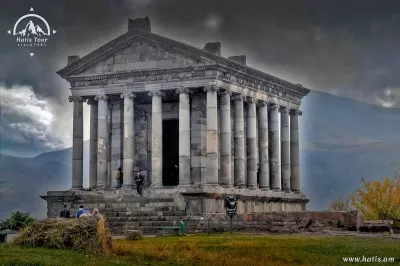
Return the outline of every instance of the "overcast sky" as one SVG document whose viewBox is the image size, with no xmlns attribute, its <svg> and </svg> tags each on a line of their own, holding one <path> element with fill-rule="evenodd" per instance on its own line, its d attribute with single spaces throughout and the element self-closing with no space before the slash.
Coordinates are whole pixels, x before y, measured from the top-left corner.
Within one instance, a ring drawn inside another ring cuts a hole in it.
<svg viewBox="0 0 400 266">
<path fill-rule="evenodd" d="M 68 55 L 78 55 L 83 56 L 127 31 L 127 19 L 142 16 L 150 16 L 153 32 L 199 47 L 210 41 L 220 41 L 222 45 L 222 56 L 245 54 L 249 65 L 269 73 L 310 88 L 387 107 L 400 107 L 400 55 L 398 51 L 400 42 L 400 1 L 344 0 L 320 0 L 308 1 L 304 0 L 246 1 L 228 0 L 224 1 L 208 0 L 197 1 L 187 0 L 24 0 L 2 1 L 0 12 L 0 89 L 2 118 L 0 123 L 1 143 L 0 152 L 18 155 L 33 155 L 49 149 L 71 146 L 72 122 L 72 105 L 68 102 L 69 86 L 55 72 L 66 65 Z M 47 48 L 25 49 L 16 46 L 14 37 L 7 34 L 19 17 L 28 13 L 31 6 L 35 13 L 44 17 L 57 32 L 50 40 Z M 84 135 L 88 137 L 88 126 Z M 36 55 L 30 57 L 32 50 Z"/>
</svg>

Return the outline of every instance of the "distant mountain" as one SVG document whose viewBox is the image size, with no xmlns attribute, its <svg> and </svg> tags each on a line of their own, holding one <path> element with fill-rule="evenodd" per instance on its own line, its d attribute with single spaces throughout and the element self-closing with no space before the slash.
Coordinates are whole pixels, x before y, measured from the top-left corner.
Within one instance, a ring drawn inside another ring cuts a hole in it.
<svg viewBox="0 0 400 266">
<path fill-rule="evenodd" d="M 33 22 L 30 20 L 23 30 L 22 30 L 16 34 L 22 35 L 20 36 L 24 37 L 28 37 L 31 35 L 37 36 L 40 37 L 44 35 L 48 35 L 39 27 L 41 26 L 37 25 L 35 26 Z"/>
<path fill-rule="evenodd" d="M 367 104 L 321 92 L 313 91 L 303 101 L 303 114 L 300 118 L 301 152 L 301 190 L 309 196 L 310 200 L 307 209 L 321 210 L 326 209 L 331 201 L 340 197 L 347 196 L 360 186 L 360 179 L 364 176 L 367 180 L 384 178 L 386 176 L 393 177 L 400 169 L 400 109 L 390 109 Z M 49 190 L 62 190 L 69 189 L 71 185 L 71 148 L 63 150 L 45 153 L 33 158 L 22 158 L 0 155 L 0 219 L 7 215 L 10 210 L 20 210 L 30 212 L 39 217 L 46 217 L 46 202 L 38 197 L 45 194 Z M 84 186 L 87 186 L 88 168 L 88 142 L 84 144 Z"/>
<path fill-rule="evenodd" d="M 46 202 L 38 196 L 46 194 L 48 190 L 66 190 L 71 187 L 72 161 L 71 163 L 72 148 L 45 153 L 32 158 L 25 158 L 9 156 L 0 154 L 0 219 L 4 218 L 11 211 L 15 211 L 20 210 L 26 212 L 30 212 L 36 216 L 42 218 L 47 215 Z M 86 160 L 89 150 L 88 140 L 84 145 L 84 174 L 88 176 L 88 161 Z"/>
</svg>

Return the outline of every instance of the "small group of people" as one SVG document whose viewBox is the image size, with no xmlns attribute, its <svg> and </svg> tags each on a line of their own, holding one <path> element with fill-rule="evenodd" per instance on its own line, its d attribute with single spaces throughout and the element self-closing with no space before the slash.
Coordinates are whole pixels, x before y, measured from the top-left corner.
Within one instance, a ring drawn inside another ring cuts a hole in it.
<svg viewBox="0 0 400 266">
<path fill-rule="evenodd" d="M 137 171 L 135 176 L 136 188 L 139 195 L 142 195 L 143 181 L 144 178 L 143 177 L 140 171 Z M 116 174 L 116 180 L 117 182 L 116 187 L 116 191 L 122 187 L 123 181 L 123 174 L 122 169 L 123 168 L 119 167 Z"/>
<path fill-rule="evenodd" d="M 76 218 L 93 217 L 97 218 L 98 219 L 103 218 L 98 209 L 96 208 L 94 209 L 92 213 L 91 213 L 89 208 L 84 208 L 84 206 L 82 205 L 80 205 L 79 209 L 78 209 L 76 214 Z M 70 215 L 70 211 L 67 206 L 68 205 L 64 205 L 64 207 L 60 213 L 60 218 L 71 218 Z"/>
</svg>

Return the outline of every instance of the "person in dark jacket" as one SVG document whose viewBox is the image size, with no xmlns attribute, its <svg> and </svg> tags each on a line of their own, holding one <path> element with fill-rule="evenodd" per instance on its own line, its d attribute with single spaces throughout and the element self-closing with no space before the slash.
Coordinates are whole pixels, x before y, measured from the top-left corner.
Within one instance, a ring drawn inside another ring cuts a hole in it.
<svg viewBox="0 0 400 266">
<path fill-rule="evenodd" d="M 67 207 L 67 205 L 64 205 L 64 207 L 60 213 L 60 217 L 63 218 L 70 218 L 70 211 Z"/>
</svg>

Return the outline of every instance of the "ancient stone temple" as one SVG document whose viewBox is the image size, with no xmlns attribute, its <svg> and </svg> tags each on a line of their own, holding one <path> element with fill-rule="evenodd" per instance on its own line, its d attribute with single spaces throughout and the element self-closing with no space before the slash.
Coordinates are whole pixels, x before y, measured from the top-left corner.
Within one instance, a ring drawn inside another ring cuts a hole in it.
<svg viewBox="0 0 400 266">
<path fill-rule="evenodd" d="M 246 57 L 242 55 L 225 58 L 221 56 L 221 44 L 217 42 L 206 43 L 204 48 L 198 48 L 152 33 L 149 18 L 129 19 L 127 32 L 83 57 L 68 56 L 68 65 L 56 73 L 69 82 L 72 96 L 68 99 L 73 105 L 73 125 L 72 186 L 69 191 L 53 191 L 42 197 L 48 202 L 48 216 L 57 216 L 62 204 L 67 201 L 74 207 L 81 204 L 99 208 L 110 215 L 114 212 L 130 215 L 141 212 L 156 212 L 160 216 L 160 209 L 181 216 L 208 213 L 224 213 L 223 196 L 227 194 L 239 196 L 238 210 L 239 214 L 279 211 L 303 211 L 308 200 L 300 190 L 299 139 L 299 120 L 301 99 L 310 92 L 301 85 L 293 84 L 250 67 L 246 66 Z M 83 190 L 83 106 L 85 102 L 90 105 L 90 135 L 89 190 Z M 144 196 L 138 197 L 135 188 L 134 175 L 139 171 L 145 177 Z M 119 194 L 115 194 L 117 168 L 122 166 L 124 174 L 124 185 Z"/>
</svg>

